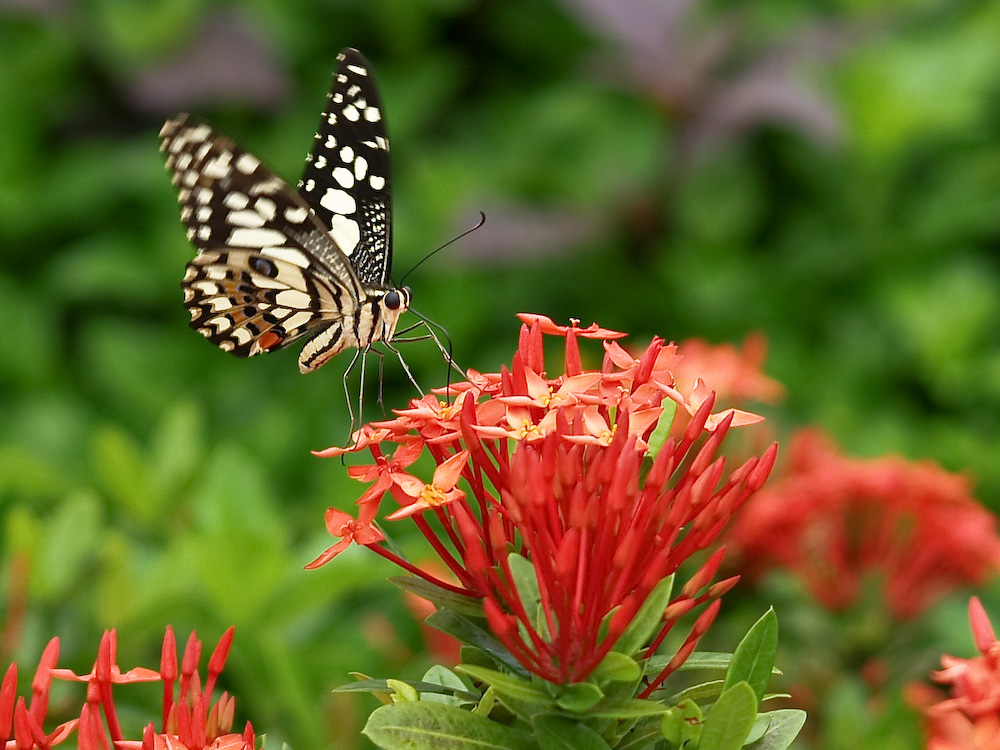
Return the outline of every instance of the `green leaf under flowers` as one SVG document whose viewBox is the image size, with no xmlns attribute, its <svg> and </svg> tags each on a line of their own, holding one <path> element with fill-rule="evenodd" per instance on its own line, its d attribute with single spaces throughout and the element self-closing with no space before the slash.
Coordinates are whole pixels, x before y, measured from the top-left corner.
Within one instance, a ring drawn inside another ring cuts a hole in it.
<svg viewBox="0 0 1000 750">
<path fill-rule="evenodd" d="M 658 717 L 648 717 L 635 723 L 614 745 L 615 750 L 646 750 L 657 746 L 657 742 L 661 736 L 661 725 L 662 719 Z"/>
<path fill-rule="evenodd" d="M 614 651 L 610 651 L 602 660 L 591 675 L 591 679 L 599 685 L 614 681 L 619 682 L 629 682 L 638 680 L 642 675 L 642 670 L 637 662 L 625 654 Z"/>
<path fill-rule="evenodd" d="M 395 679 L 387 679 L 386 683 L 388 687 L 392 692 L 392 701 L 399 703 L 412 703 L 420 700 L 420 696 L 419 692 L 406 682 Z"/>
<path fill-rule="evenodd" d="M 555 700 L 543 689 L 522 678 L 479 666 L 461 664 L 456 667 L 456 671 L 463 673 L 494 688 L 500 698 L 509 697 L 521 702 L 552 708 L 556 706 Z"/>
<path fill-rule="evenodd" d="M 422 682 L 437 685 L 458 692 L 468 692 L 470 687 L 462 678 L 451 670 L 441 665 L 434 665 L 427 670 L 422 678 Z M 420 699 L 453 705 L 458 704 L 459 699 L 453 694 L 437 691 L 420 691 Z"/>
<path fill-rule="evenodd" d="M 481 599 L 456 593 L 440 587 L 430 582 L 415 576 L 394 576 L 387 580 L 400 588 L 416 595 L 431 602 L 440 609 L 446 609 L 463 615 L 480 618 L 484 617 Z"/>
<path fill-rule="evenodd" d="M 556 702 L 559 707 L 570 712 L 580 713 L 588 711 L 604 698 L 604 694 L 596 684 L 589 682 L 581 682 L 561 687 L 559 693 L 556 697 Z"/>
<path fill-rule="evenodd" d="M 656 426 L 647 441 L 649 448 L 647 455 L 651 460 L 655 458 L 669 437 L 670 433 L 670 429 L 677 409 L 677 404 L 672 399 L 664 398 L 660 405 L 663 411 L 658 420 Z"/>
<path fill-rule="evenodd" d="M 767 718 L 768 724 L 763 736 L 746 746 L 747 750 L 785 750 L 791 745 L 803 726 L 807 717 L 804 711 L 792 709 L 782 709 L 758 715 L 758 719 Z"/>
<path fill-rule="evenodd" d="M 661 715 L 667 711 L 668 707 L 659 701 L 629 698 L 625 700 L 617 699 L 606 699 L 597 704 L 587 712 L 588 716 L 621 720 L 637 719 L 645 717 Z"/>
<path fill-rule="evenodd" d="M 446 609 L 442 609 L 431 614 L 425 619 L 425 623 L 485 652 L 502 664 L 518 674 L 527 675 L 527 671 L 499 641 L 490 632 L 473 620 L 469 618 Z"/>
<path fill-rule="evenodd" d="M 646 599 L 627 628 L 615 644 L 615 650 L 630 657 L 637 653 L 648 643 L 655 631 L 659 628 L 664 612 L 670 601 L 675 576 L 671 575 L 658 583 Z"/>
<path fill-rule="evenodd" d="M 525 611 L 530 614 L 539 612 L 541 599 L 536 572 L 532 563 L 523 556 L 513 553 L 507 556 L 507 560 L 518 596 Z"/>
<path fill-rule="evenodd" d="M 467 689 L 458 689 L 429 682 L 417 681 L 405 681 L 408 686 L 422 694 L 429 693 L 453 696 L 463 701 L 476 702 L 480 700 L 480 695 Z M 388 679 L 366 679 L 350 683 L 334 688 L 332 692 L 343 693 L 387 693 L 394 690 Z M 394 679 L 391 683 L 403 682 Z"/>
<path fill-rule="evenodd" d="M 587 726 L 569 718 L 554 715 L 544 714 L 533 717 L 532 722 L 535 737 L 541 750 L 610 750 L 610 747 L 599 734 Z"/>
<path fill-rule="evenodd" d="M 733 655 L 726 652 L 700 652 L 696 651 L 691 654 L 679 668 L 678 671 L 688 671 L 700 669 L 713 669 L 724 670 L 729 668 Z M 782 671 L 775 666 L 771 670 L 771 675 L 782 675 Z M 670 657 L 663 657 L 663 663 L 660 669 L 665 666 Z M 660 670 L 649 669 L 650 672 L 655 672 Z"/>
<path fill-rule="evenodd" d="M 726 675 L 723 687 L 724 692 L 741 681 L 747 682 L 755 693 L 758 703 L 763 698 L 776 658 L 778 638 L 777 617 L 772 607 L 753 625 L 736 649 Z"/>
<path fill-rule="evenodd" d="M 491 687 L 487 689 L 482 698 L 472 711 L 475 713 L 485 717 L 489 716 L 496 702 L 496 694 L 494 689 Z"/>
<path fill-rule="evenodd" d="M 723 680 L 711 680 L 691 686 L 664 698 L 665 702 L 672 705 L 688 700 L 694 700 L 701 704 L 706 705 L 714 701 L 723 692 Z"/>
<path fill-rule="evenodd" d="M 384 750 L 534 750 L 538 747 L 531 735 L 524 731 L 508 727 L 468 711 L 451 706 L 423 703 L 396 704 L 379 707 L 370 716 L 362 733 Z"/>
<path fill-rule="evenodd" d="M 741 681 L 724 691 L 708 712 L 704 721 L 698 745 L 699 750 L 740 750 L 754 725 L 756 716 L 757 698 L 752 687 L 746 681 Z"/>
<path fill-rule="evenodd" d="M 699 705 L 694 700 L 684 700 L 669 708 L 662 718 L 660 725 L 660 731 L 671 748 L 681 748 L 688 742 L 692 746 L 697 746 L 697 741 L 700 734 L 704 718 Z"/>
</svg>

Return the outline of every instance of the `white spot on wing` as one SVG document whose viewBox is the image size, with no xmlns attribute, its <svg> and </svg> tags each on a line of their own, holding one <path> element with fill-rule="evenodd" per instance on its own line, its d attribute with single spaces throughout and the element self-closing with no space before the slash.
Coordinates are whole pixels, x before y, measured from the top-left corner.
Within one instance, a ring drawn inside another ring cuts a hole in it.
<svg viewBox="0 0 1000 750">
<path fill-rule="evenodd" d="M 223 199 L 223 202 L 225 206 L 231 209 L 238 210 L 245 209 L 249 203 L 247 196 L 240 192 L 236 191 L 232 191 L 225 195 Z"/>
<path fill-rule="evenodd" d="M 283 321 L 282 325 L 288 331 L 294 330 L 309 323 L 314 317 L 311 313 L 303 312 L 298 312 Z"/>
<path fill-rule="evenodd" d="M 259 160 L 255 157 L 248 153 L 243 153 L 238 159 L 235 165 L 237 170 L 245 174 L 252 174 L 260 164 Z"/>
<path fill-rule="evenodd" d="M 385 181 L 384 177 L 377 175 L 371 175 L 369 182 L 373 190 L 382 190 L 385 185 Z"/>
<path fill-rule="evenodd" d="M 202 169 L 202 173 L 206 176 L 212 179 L 220 179 L 226 176 L 231 170 L 231 166 L 232 152 L 224 151 L 215 158 L 207 162 Z"/>
<path fill-rule="evenodd" d="M 240 247 L 265 247 L 277 245 L 283 245 L 285 241 L 285 236 L 279 231 L 273 229 L 255 228 L 238 228 L 233 230 L 229 237 L 228 244 Z"/>
<path fill-rule="evenodd" d="M 276 216 L 276 205 L 274 201 L 268 198 L 260 197 L 255 202 L 254 206 L 257 211 L 263 217 L 267 220 L 273 221 Z"/>
<path fill-rule="evenodd" d="M 233 211 L 229 213 L 228 218 L 229 223 L 241 227 L 250 228 L 254 228 L 263 226 L 265 222 L 263 217 L 255 211 L 251 210 L 243 210 L 241 211 Z"/>
<path fill-rule="evenodd" d="M 356 248 L 360 239 L 360 228 L 357 222 L 339 214 L 334 214 L 332 218 L 330 235 L 339 248 L 345 255 L 350 256 Z"/>
<path fill-rule="evenodd" d="M 244 345 L 250 342 L 252 338 L 251 332 L 244 328 L 237 328 L 232 331 L 232 335 L 237 341 L 239 345 Z"/>
<path fill-rule="evenodd" d="M 299 310 L 309 309 L 311 300 L 308 294 L 297 290 L 284 290 L 275 295 L 275 303 L 291 308 Z"/>
<path fill-rule="evenodd" d="M 332 212 L 336 214 L 353 214 L 356 210 L 356 203 L 353 197 L 343 190 L 332 188 L 328 188 L 325 194 L 320 200 L 320 205 Z"/>
<path fill-rule="evenodd" d="M 351 171 L 344 167 L 338 167 L 332 171 L 333 178 L 342 188 L 349 189 L 353 187 L 355 179 Z"/>
<path fill-rule="evenodd" d="M 304 222 L 309 214 L 309 210 L 304 207 L 298 206 L 289 207 L 284 210 L 284 217 L 287 222 L 294 224 L 300 224 Z"/>
</svg>

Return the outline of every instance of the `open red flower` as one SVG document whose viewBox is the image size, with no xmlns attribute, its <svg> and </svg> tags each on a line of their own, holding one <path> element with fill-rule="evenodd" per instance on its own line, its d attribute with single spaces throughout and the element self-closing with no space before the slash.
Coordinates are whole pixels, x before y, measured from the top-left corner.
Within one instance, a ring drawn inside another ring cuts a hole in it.
<svg viewBox="0 0 1000 750">
<path fill-rule="evenodd" d="M 1000 747 L 1000 646 L 985 610 L 977 597 L 972 597 L 969 604 L 969 618 L 979 656 L 967 659 L 946 655 L 942 656 L 943 669 L 933 674 L 934 681 L 949 686 L 950 696 L 923 708 L 928 734 L 927 750 L 988 750 Z"/>
<path fill-rule="evenodd" d="M 350 449 L 323 451 L 326 456 L 367 448 L 376 462 L 352 473 L 376 482 L 378 498 L 390 494 L 404 507 L 387 518 L 412 517 L 458 583 L 445 582 L 394 554 L 378 540 L 353 539 L 440 587 L 481 598 L 492 631 L 525 667 L 553 684 L 583 681 L 613 647 L 657 584 L 716 538 L 732 514 L 764 482 L 774 462 L 776 445 L 727 475 L 719 450 L 730 426 L 760 419 L 744 412 L 712 413 L 714 396 L 684 394 L 676 388 L 669 368 L 678 360 L 674 348 L 655 338 L 637 359 L 612 340 L 624 335 L 598 327 L 559 326 L 543 316 L 523 315 L 519 346 L 510 367 L 493 374 L 469 373 L 469 380 L 451 387 L 460 394 L 453 405 L 419 400 L 395 418 L 361 429 Z M 680 616 L 720 595 L 731 583 L 709 585 L 722 554 L 711 557 L 672 603 L 655 643 L 659 642 Z M 416 440 L 439 466 L 429 484 L 392 468 L 399 451 L 413 452 Z M 564 339 L 564 375 L 545 370 L 543 334 Z M 601 370 L 584 370 L 577 340 L 582 337 L 604 342 L 604 360 Z M 678 668 L 718 609 L 714 605 L 704 612 L 669 671 Z M 514 583 L 525 563 L 530 564 L 537 584 L 537 603 Z"/>
<path fill-rule="evenodd" d="M 897 618 L 911 618 L 960 585 L 980 585 L 1000 568 L 1000 539 L 995 516 L 972 497 L 967 477 L 949 473 L 931 462 L 913 462 L 894 456 L 863 460 L 845 457 L 818 431 L 802 432 L 792 440 L 787 466 L 781 479 L 764 490 L 741 513 L 727 537 L 727 543 L 744 554 L 742 569 L 758 574 L 777 567 L 798 576 L 822 605 L 834 610 L 845 610 L 860 598 L 865 580 L 876 575 L 881 579 L 888 608 Z"/>
</svg>

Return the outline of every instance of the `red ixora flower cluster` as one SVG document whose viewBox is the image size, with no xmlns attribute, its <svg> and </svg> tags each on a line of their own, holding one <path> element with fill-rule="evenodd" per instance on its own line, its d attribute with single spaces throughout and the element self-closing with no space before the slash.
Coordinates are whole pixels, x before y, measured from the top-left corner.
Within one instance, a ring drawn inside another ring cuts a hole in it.
<svg viewBox="0 0 1000 750">
<path fill-rule="evenodd" d="M 775 568 L 787 570 L 802 580 L 823 607 L 843 611 L 859 600 L 867 577 L 879 576 L 884 590 L 884 598 L 893 615 L 901 619 L 912 618 L 959 585 L 981 585 L 1000 568 L 1000 539 L 995 516 L 971 497 L 968 477 L 949 473 L 932 462 L 913 462 L 894 455 L 869 460 L 845 457 L 819 432 L 811 429 L 792 438 L 787 464 L 779 480 L 770 484 L 739 515 L 727 535 L 727 543 L 743 555 L 740 569 L 753 575 Z"/>
<path fill-rule="evenodd" d="M 188 640 L 179 669 L 173 630 L 168 627 L 164 639 L 159 672 L 141 667 L 122 672 L 116 662 L 117 637 L 114 630 L 104 632 L 93 671 L 83 676 L 66 669 L 56 668 L 59 650 L 59 638 L 53 638 L 44 651 L 33 681 L 30 707 L 16 695 L 17 667 L 11 664 L 0 688 L 0 745 L 23 750 L 48 748 L 61 743 L 76 732 L 80 750 L 105 750 L 112 746 L 124 750 L 252 750 L 256 740 L 249 722 L 242 734 L 231 734 L 235 705 L 234 699 L 225 693 L 213 704 L 211 695 L 227 657 L 233 636 L 233 627 L 226 631 L 209 659 L 207 680 L 203 689 L 197 672 L 202 646 L 193 632 Z M 156 681 L 163 682 L 162 730 L 157 733 L 152 722 L 145 727 L 142 740 L 126 740 L 114 704 L 113 685 Z M 47 734 L 43 729 L 53 678 L 87 683 L 86 700 L 79 717 L 63 723 Z M 174 698 L 175 683 L 179 694 Z"/>
<path fill-rule="evenodd" d="M 1000 749 L 1000 646 L 985 610 L 977 597 L 972 597 L 969 604 L 969 617 L 976 647 L 980 655 L 969 660 L 947 655 L 942 656 L 943 669 L 933 674 L 934 681 L 950 686 L 950 697 L 923 709 L 928 731 L 927 750 L 995 750 Z"/>
<path fill-rule="evenodd" d="M 348 449 L 332 448 L 317 454 L 329 457 L 368 448 L 376 462 L 348 469 L 352 477 L 374 483 L 360 496 L 358 518 L 331 507 L 326 513 L 328 531 L 340 540 L 307 567 L 320 567 L 352 543 L 363 545 L 443 588 L 481 598 L 490 629 L 528 670 L 557 685 L 584 680 L 610 651 L 656 585 L 716 538 L 730 517 L 765 481 L 775 461 L 775 444 L 726 476 L 723 458 L 715 456 L 730 427 L 759 421 L 760 417 L 733 409 L 713 415 L 714 395 L 699 388 L 686 395 L 675 389 L 671 369 L 680 358 L 675 347 L 655 338 L 637 359 L 613 341 L 625 335 L 596 327 L 559 326 L 543 316 L 523 315 L 520 342 L 510 367 L 492 375 L 468 371 L 469 380 L 450 387 L 455 399 L 448 404 L 431 395 L 414 402 L 395 419 L 363 426 Z M 718 598 L 736 579 L 709 585 L 722 559 L 722 552 L 712 555 L 674 597 L 651 649 L 657 647 L 680 616 L 711 600 L 668 668 L 648 688 L 649 692 L 684 661 L 718 610 Z M 380 502 L 388 492 L 400 506 L 387 520 L 411 517 L 458 582 L 450 584 L 405 561 L 381 544 L 385 536 L 375 524 Z M 525 604 L 512 572 L 511 555 L 521 555 L 534 566 L 543 621 Z M 548 375 L 543 359 L 543 334 L 565 339 L 565 373 Z M 578 345 L 579 338 L 602 340 L 605 354 L 601 371 L 584 371 Z M 429 483 L 406 472 L 425 450 L 438 465 Z"/>
</svg>

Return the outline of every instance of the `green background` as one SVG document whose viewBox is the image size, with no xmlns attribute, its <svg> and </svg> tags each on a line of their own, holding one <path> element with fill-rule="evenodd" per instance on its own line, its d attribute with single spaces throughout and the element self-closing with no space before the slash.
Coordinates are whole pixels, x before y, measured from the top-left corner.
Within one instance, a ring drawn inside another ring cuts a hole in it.
<svg viewBox="0 0 1000 750">
<path fill-rule="evenodd" d="M 63 665 L 88 670 L 104 627 L 119 628 L 121 666 L 155 665 L 164 625 L 214 641 L 230 623 L 238 630 L 225 682 L 257 729 L 299 747 L 360 746 L 357 703 L 329 697 L 351 670 L 414 677 L 421 671 L 419 630 L 394 589 L 381 581 L 395 571 L 373 555 L 355 549 L 316 573 L 301 568 L 331 542 L 321 518 L 330 504 L 348 510 L 361 490 L 337 460 L 313 458 L 308 451 L 345 443 L 349 428 L 342 384 L 344 359 L 301 377 L 292 351 L 239 362 L 189 331 L 178 282 L 191 255 L 155 137 L 163 121 L 182 110 L 209 120 L 295 184 L 341 47 L 358 46 L 372 62 L 385 101 L 393 150 L 397 278 L 435 248 L 487 215 L 487 225 L 434 256 L 410 276 L 415 308 L 448 329 L 460 365 L 493 371 L 509 360 L 517 341 L 516 311 L 530 311 L 626 331 L 641 345 L 652 335 L 740 342 L 749 331 L 763 331 L 771 345 L 766 371 L 789 389 L 784 405 L 764 410 L 780 435 L 801 424 L 821 424 L 854 456 L 899 452 L 973 474 L 982 503 L 1000 506 L 997 428 L 1000 397 L 1000 4 L 910 0 L 846 0 L 805 3 L 404 0 L 201 2 L 193 0 L 9 0 L 0 5 L 0 511 L 3 521 L 4 652 L 28 673 L 50 635 L 63 638 Z M 408 345 L 406 358 L 424 387 L 443 383 L 446 370 L 432 345 Z M 391 409 L 413 395 L 394 361 L 386 360 L 384 402 Z M 587 8 L 618 8 L 619 22 L 595 22 Z M 136 708 L 135 727 L 155 714 Z M 369 398 L 366 417 L 382 414 Z"/>
</svg>

